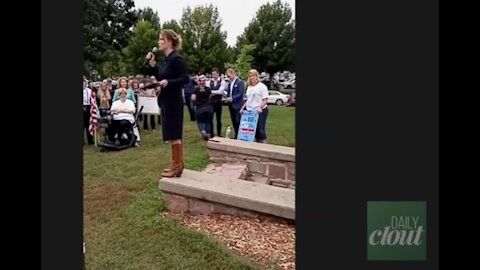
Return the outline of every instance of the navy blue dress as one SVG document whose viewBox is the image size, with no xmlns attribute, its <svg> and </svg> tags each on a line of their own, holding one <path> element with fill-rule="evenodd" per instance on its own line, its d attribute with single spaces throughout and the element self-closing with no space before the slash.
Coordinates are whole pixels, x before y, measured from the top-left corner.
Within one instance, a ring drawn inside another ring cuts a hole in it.
<svg viewBox="0 0 480 270">
<path fill-rule="evenodd" d="M 166 88 L 162 88 L 158 97 L 158 105 L 160 106 L 163 141 L 182 139 L 183 135 L 183 108 L 184 106 L 182 94 L 182 86 L 189 82 L 189 77 L 187 67 L 182 57 L 176 51 L 172 51 L 169 55 L 165 57 L 162 65 L 151 68 L 151 75 L 155 76 L 158 82 L 165 79 L 169 82 Z"/>
</svg>

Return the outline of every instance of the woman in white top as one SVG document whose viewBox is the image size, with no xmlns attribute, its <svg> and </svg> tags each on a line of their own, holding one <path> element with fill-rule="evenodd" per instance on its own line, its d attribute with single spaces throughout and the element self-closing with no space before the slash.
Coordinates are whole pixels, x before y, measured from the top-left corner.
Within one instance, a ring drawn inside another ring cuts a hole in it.
<svg viewBox="0 0 480 270">
<path fill-rule="evenodd" d="M 252 69 L 248 73 L 248 78 L 247 82 L 248 86 L 246 91 L 247 99 L 246 101 L 240 110 L 240 114 L 243 114 L 243 110 L 251 111 L 255 111 L 259 114 L 255 137 L 257 142 L 266 143 L 267 138 L 266 131 L 266 122 L 268 114 L 268 108 L 267 104 L 268 98 L 268 87 L 260 81 L 258 70 Z"/>
<path fill-rule="evenodd" d="M 126 97 L 127 99 L 132 101 L 135 107 L 137 102 L 136 100 L 134 91 L 131 89 L 127 89 L 129 80 L 125 77 L 120 77 L 118 80 L 119 88 L 120 89 L 116 90 L 112 100 L 114 102 L 118 100 L 119 98 L 120 91 L 119 90 L 123 88 L 126 92 Z M 139 131 L 138 126 L 134 126 L 133 130 L 135 135 L 137 139 L 137 146 L 139 146 L 140 140 L 140 135 Z"/>
<path fill-rule="evenodd" d="M 110 136 L 114 136 L 116 134 L 120 134 L 127 133 L 130 127 L 134 124 L 135 120 L 134 116 L 135 110 L 135 105 L 131 99 L 127 99 L 127 90 L 124 88 L 120 88 L 118 91 L 120 99 L 113 102 L 110 110 L 113 114 L 114 112 L 113 119 L 115 122 L 115 133 L 110 133 Z M 113 139 L 112 137 L 109 139 Z"/>
</svg>

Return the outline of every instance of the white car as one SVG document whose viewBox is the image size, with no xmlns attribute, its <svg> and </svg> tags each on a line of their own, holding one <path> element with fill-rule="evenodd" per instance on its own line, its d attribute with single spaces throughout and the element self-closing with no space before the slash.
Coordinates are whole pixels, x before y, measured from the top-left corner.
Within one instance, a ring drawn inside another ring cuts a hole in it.
<svg viewBox="0 0 480 270">
<path fill-rule="evenodd" d="M 267 103 L 270 104 L 282 105 L 286 103 L 287 103 L 288 99 L 289 99 L 289 95 L 284 94 L 278 91 L 271 90 L 270 89 Z"/>
<path fill-rule="evenodd" d="M 296 87 L 295 82 L 295 78 L 294 78 L 292 79 L 291 79 L 287 81 L 282 82 L 281 84 L 283 88 L 288 89 L 295 89 Z"/>
</svg>

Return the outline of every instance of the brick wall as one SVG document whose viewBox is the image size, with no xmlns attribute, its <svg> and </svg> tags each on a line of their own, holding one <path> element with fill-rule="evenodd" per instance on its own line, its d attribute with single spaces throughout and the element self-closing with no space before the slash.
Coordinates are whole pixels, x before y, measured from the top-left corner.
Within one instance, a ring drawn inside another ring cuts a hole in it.
<svg viewBox="0 0 480 270">
<path fill-rule="evenodd" d="M 287 222 L 291 223 L 295 221 L 289 220 L 248 210 L 242 209 L 213 202 L 191 198 L 169 193 L 164 193 L 165 202 L 165 206 L 169 211 L 179 213 L 188 212 L 192 213 L 209 215 L 210 214 L 224 214 L 229 215 L 242 216 L 254 218 L 260 218 L 273 220 L 279 222 Z"/>
<path fill-rule="evenodd" d="M 295 189 L 295 162 L 260 156 L 248 155 L 227 150 L 212 149 L 208 149 L 209 159 L 211 163 L 216 163 L 220 164 L 227 163 L 239 163 L 246 164 L 249 172 L 250 179 L 261 177 L 266 178 L 266 184 Z"/>
</svg>

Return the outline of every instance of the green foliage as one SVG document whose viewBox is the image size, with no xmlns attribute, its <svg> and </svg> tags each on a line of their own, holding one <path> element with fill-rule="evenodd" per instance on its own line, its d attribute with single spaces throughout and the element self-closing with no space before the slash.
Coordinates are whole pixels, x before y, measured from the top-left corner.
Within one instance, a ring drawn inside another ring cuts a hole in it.
<svg viewBox="0 0 480 270">
<path fill-rule="evenodd" d="M 175 31 L 178 34 L 182 35 L 182 30 L 180 26 L 176 20 L 169 20 L 171 21 L 164 22 L 162 26 L 162 29 L 171 29 Z"/>
<path fill-rule="evenodd" d="M 222 67 L 226 61 L 228 56 L 227 51 L 226 32 L 221 31 L 222 23 L 217 8 L 210 4 L 207 6 L 196 6 L 193 10 L 189 7 L 184 10 L 180 23 L 182 30 L 183 45 L 182 54 L 185 58 L 191 73 L 202 73 L 209 72 L 214 67 Z"/>
<path fill-rule="evenodd" d="M 135 27 L 132 34 L 127 47 L 123 49 L 124 59 L 123 57 L 124 72 L 131 74 L 147 74 L 147 69 L 144 65 L 145 60 L 145 56 L 147 52 L 157 45 L 158 37 L 158 31 L 155 27 L 150 21 L 140 20 Z M 158 54 L 155 55 L 158 62 L 161 56 Z"/>
<path fill-rule="evenodd" d="M 258 48 L 251 53 L 254 59 L 253 66 L 260 71 L 266 71 L 271 74 L 278 71 L 286 70 L 295 71 L 295 22 L 291 20 L 292 12 L 288 3 L 283 4 L 280 0 L 278 0 L 272 4 L 268 3 L 260 7 L 255 17 L 246 28 L 244 32 L 237 40 L 237 48 L 241 48 L 246 44 L 256 44 Z"/>
<path fill-rule="evenodd" d="M 160 30 L 160 19 L 158 15 L 158 12 L 155 11 L 154 12 L 152 8 L 148 7 L 147 7 L 142 10 L 139 10 L 138 13 L 138 20 L 144 20 L 150 22 L 152 25 L 156 30 Z"/>
<path fill-rule="evenodd" d="M 134 9 L 134 0 L 85 0 L 84 19 L 83 31 L 84 35 L 84 52 L 85 66 L 87 75 L 91 76 L 93 69 L 102 72 L 104 68 L 102 66 L 109 62 L 113 62 L 118 61 L 118 54 L 127 44 L 129 37 L 131 28 L 137 20 L 137 13 Z M 106 66 L 115 66 L 112 63 Z"/>
<path fill-rule="evenodd" d="M 237 72 L 238 78 L 239 76 L 242 80 L 246 80 L 248 77 L 248 72 L 252 67 L 252 63 L 254 59 L 251 55 L 252 51 L 256 50 L 256 45 L 254 44 L 244 44 L 240 49 L 240 51 L 234 64 L 230 62 L 226 63 L 225 65 L 225 69 L 233 68 Z"/>
</svg>

